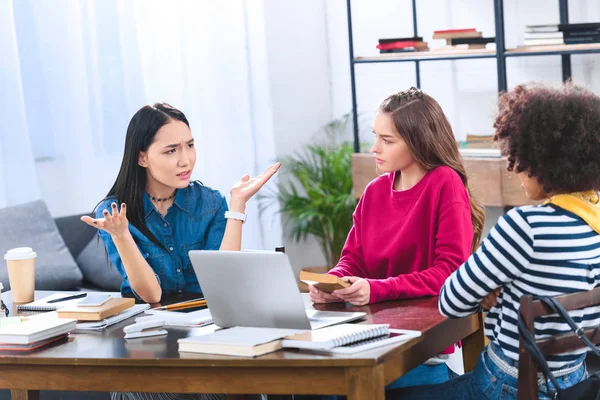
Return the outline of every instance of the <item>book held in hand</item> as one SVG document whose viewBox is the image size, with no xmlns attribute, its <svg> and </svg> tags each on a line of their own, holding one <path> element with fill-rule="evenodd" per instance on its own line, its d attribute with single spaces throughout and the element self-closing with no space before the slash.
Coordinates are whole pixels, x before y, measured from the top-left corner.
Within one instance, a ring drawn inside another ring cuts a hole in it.
<svg viewBox="0 0 600 400">
<path fill-rule="evenodd" d="M 324 292 L 329 293 L 333 292 L 335 290 L 346 288 L 352 285 L 350 283 L 336 276 L 328 274 L 324 274 L 316 273 L 305 271 L 301 271 L 299 275 L 299 280 L 307 284 L 311 285 Z"/>
</svg>

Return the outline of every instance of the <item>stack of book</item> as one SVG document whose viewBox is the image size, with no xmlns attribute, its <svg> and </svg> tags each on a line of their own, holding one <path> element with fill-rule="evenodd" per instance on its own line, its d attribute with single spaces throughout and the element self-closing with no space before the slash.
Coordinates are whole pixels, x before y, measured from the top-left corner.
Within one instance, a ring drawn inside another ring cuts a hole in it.
<svg viewBox="0 0 600 400">
<path fill-rule="evenodd" d="M 378 40 L 379 44 L 375 47 L 380 50 L 380 54 L 397 53 L 411 52 L 418 51 L 425 51 L 429 50 L 427 42 L 424 42 L 422 37 L 418 37 L 414 37 L 396 38 L 384 38 Z"/>
<path fill-rule="evenodd" d="M 21 317 L 0 318 L 0 351 L 30 351 L 52 343 L 61 341 L 67 337 L 70 332 L 76 329 L 76 320 L 72 319 L 59 319 L 39 318 L 29 319 Z"/>
<path fill-rule="evenodd" d="M 463 29 L 435 30 L 433 35 L 433 39 L 446 39 L 446 48 L 456 48 L 479 49 L 485 48 L 488 43 L 495 43 L 495 37 L 485 38 L 482 36 L 482 32 L 478 31 L 474 28 L 465 28 Z"/>
<path fill-rule="evenodd" d="M 578 23 L 574 24 L 558 24 L 536 25 L 527 25 L 525 31 L 524 46 L 530 46 L 557 45 L 568 44 L 577 44 L 600 43 L 600 23 Z"/>
</svg>

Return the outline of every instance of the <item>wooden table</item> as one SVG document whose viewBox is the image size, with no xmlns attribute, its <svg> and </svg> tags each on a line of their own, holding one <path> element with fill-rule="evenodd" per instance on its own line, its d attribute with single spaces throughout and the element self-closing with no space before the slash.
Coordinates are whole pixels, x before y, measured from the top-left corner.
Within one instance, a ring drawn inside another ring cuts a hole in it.
<svg viewBox="0 0 600 400">
<path fill-rule="evenodd" d="M 197 328 L 169 328 L 169 336 L 124 341 L 122 328 L 134 321 L 128 320 L 100 332 L 72 333 L 67 341 L 22 356 L 0 351 L 0 388 L 11 389 L 13 399 L 39 399 L 39 390 L 178 392 L 199 393 L 333 394 L 346 394 L 350 400 L 384 399 L 384 386 L 456 342 L 463 340 L 463 354 L 466 371 L 474 369 L 484 341 L 480 314 L 460 319 L 446 319 L 439 314 L 436 297 L 386 302 L 356 308 L 346 304 L 333 304 L 317 307 L 324 310 L 363 311 L 367 313 L 366 323 L 388 323 L 394 328 L 422 330 L 422 336 L 396 347 L 388 346 L 349 356 L 320 356 L 288 350 L 276 352 L 255 359 L 178 352 L 177 339 L 193 335 Z M 10 291 L 1 296 L 15 316 Z M 51 292 L 36 292 L 36 298 L 43 297 Z"/>
</svg>

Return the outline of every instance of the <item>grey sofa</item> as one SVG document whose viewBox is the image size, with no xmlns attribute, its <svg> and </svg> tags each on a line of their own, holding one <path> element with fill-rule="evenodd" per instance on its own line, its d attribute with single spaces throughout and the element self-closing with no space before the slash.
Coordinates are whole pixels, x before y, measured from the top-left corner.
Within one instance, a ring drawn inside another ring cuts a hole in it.
<svg viewBox="0 0 600 400">
<path fill-rule="evenodd" d="M 0 257 L 10 248 L 27 246 L 32 248 L 37 254 L 35 288 L 41 290 L 89 290 L 120 291 L 121 277 L 108 259 L 102 242 L 98 240 L 97 230 L 80 221 L 80 215 L 75 215 L 53 219 L 43 201 L 39 200 L 32 202 L 0 209 Z M 5 262 L 0 259 L 0 280 L 7 291 L 10 287 Z"/>
<path fill-rule="evenodd" d="M 97 230 L 80 221 L 80 215 L 75 215 L 53 219 L 43 201 L 34 202 L 0 209 L 0 257 L 10 248 L 26 246 L 32 247 L 37 253 L 36 268 L 36 289 L 51 290 L 87 290 L 118 291 L 121 283 L 121 277 L 108 260 L 102 242 L 98 241 Z M 109 393 L 95 392 L 74 392 L 42 391 L 39 397 L 43 400 L 72 400 L 76 399 L 109 400 Z M 5 261 L 0 258 L 0 280 L 8 291 L 9 285 Z M 0 390 L 0 400 L 10 400 L 10 390 Z"/>
</svg>

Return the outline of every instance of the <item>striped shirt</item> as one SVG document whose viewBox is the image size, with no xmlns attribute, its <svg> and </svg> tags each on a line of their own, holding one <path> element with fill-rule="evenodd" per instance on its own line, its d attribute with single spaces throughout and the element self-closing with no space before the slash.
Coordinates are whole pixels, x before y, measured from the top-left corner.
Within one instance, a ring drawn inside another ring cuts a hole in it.
<svg viewBox="0 0 600 400">
<path fill-rule="evenodd" d="M 502 287 L 496 306 L 490 309 L 484 321 L 485 333 L 489 340 L 501 347 L 506 356 L 518 361 L 519 336 L 517 324 L 520 297 L 524 295 L 537 295 L 554 296 L 593 289 L 600 282 L 600 235 L 578 216 L 555 205 L 549 204 L 515 208 L 502 216 L 477 251 L 456 271 L 446 281 L 440 292 L 439 311 L 447 317 L 463 317 L 477 312 L 482 299 L 497 288 Z M 536 339 L 571 332 L 570 327 L 557 314 L 544 317 L 536 318 L 534 324 Z M 584 328 L 600 326 L 600 306 L 569 312 L 577 324 Z M 577 356 L 588 351 L 586 347 L 573 352 L 547 356 L 550 368 L 556 369 L 576 360 Z"/>
</svg>

